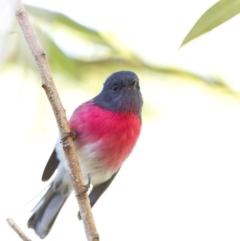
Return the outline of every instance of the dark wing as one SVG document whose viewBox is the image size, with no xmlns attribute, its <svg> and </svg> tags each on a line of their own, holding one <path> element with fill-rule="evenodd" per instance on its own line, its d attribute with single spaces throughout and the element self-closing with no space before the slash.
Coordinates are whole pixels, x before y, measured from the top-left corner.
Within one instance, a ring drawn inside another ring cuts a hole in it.
<svg viewBox="0 0 240 241">
<path fill-rule="evenodd" d="M 90 204 L 92 208 L 94 205 L 100 197 L 109 186 L 116 176 L 120 169 L 110 178 L 110 179 L 105 182 L 93 187 L 89 195 L 90 200 Z M 79 211 L 78 213 L 78 217 L 81 221 L 81 217 Z"/>
<path fill-rule="evenodd" d="M 110 178 L 110 179 L 105 182 L 93 187 L 91 191 L 89 196 L 90 200 L 90 204 L 92 208 L 94 205 L 100 197 L 109 186 L 114 179 L 117 174 L 118 173 L 120 169 Z"/>
<path fill-rule="evenodd" d="M 57 159 L 57 155 L 55 149 L 54 149 L 47 163 L 43 172 L 42 179 L 42 181 L 46 181 L 50 179 L 50 178 L 53 174 L 57 168 L 59 164 L 59 160 Z"/>
</svg>

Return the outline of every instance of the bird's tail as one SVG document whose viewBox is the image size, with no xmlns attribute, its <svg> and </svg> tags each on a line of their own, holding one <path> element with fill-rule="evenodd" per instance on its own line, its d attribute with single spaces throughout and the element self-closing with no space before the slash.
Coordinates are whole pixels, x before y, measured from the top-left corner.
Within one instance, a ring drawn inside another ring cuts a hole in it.
<svg viewBox="0 0 240 241">
<path fill-rule="evenodd" d="M 63 193 L 59 187 L 56 191 L 56 189 L 54 183 L 52 183 L 46 193 L 33 210 L 33 213 L 27 223 L 28 227 L 34 229 L 35 233 L 42 239 L 46 237 L 51 229 L 52 226 L 58 214 L 66 200 L 71 192 L 69 191 Z"/>
</svg>

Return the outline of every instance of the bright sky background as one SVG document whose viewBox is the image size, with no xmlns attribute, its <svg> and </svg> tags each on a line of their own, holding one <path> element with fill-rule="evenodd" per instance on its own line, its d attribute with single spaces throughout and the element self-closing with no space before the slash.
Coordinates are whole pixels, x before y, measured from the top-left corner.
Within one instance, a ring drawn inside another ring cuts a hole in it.
<svg viewBox="0 0 240 241">
<path fill-rule="evenodd" d="M 142 135 L 136 148 L 110 188 L 94 208 L 94 214 L 102 240 L 155 240 L 168 241 L 172 240 L 197 241 L 228 240 L 235 241 L 240 240 L 240 154 L 239 150 L 240 140 L 240 100 L 224 93 L 220 89 L 214 90 L 201 83 L 164 76 L 160 79 L 148 80 L 146 76 L 140 76 L 144 99 L 155 113 L 155 120 L 144 120 Z M 239 56 L 240 52 L 239 15 L 230 21 L 179 50 L 180 43 L 191 27 L 204 11 L 216 1 L 185 1 L 181 0 L 157 1 L 76 1 L 30 0 L 24 2 L 38 5 L 68 14 L 72 18 L 85 25 L 101 31 L 113 32 L 128 46 L 144 59 L 152 63 L 182 67 L 208 76 L 213 75 L 224 77 L 232 88 L 240 90 Z M 0 229 L 5 240 L 20 240 L 6 225 L 4 218 L 12 216 L 33 240 L 39 240 L 26 227 L 26 210 L 22 207 L 46 185 L 39 182 L 42 170 L 55 142 L 57 130 L 51 111 L 44 94 L 31 79 L 35 78 L 17 66 L 11 73 L 7 72 L 1 73 L 0 84 L 0 108 L 2 115 L 0 122 L 2 137 L 0 141 L 2 161 L 5 164 L 0 177 L 2 193 L 0 209 Z M 76 218 L 76 202 L 73 195 L 63 209 L 47 240 L 84 240 L 84 233 Z M 61 96 L 69 117 L 76 104 L 76 99 L 84 101 L 91 97 L 88 93 L 82 93 L 80 89 L 65 86 L 61 91 Z M 7 1 L 0 0 L 0 9 L 3 5 L 1 17 L 1 35 L 7 27 L 10 13 L 7 7 Z M 2 51 L 8 47 L 7 42 L 1 47 Z"/>
</svg>

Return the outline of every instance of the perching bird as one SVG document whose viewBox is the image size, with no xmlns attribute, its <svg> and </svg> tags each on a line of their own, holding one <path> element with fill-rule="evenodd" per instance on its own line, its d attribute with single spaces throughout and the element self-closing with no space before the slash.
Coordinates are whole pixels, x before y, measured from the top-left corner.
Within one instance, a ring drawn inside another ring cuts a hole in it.
<svg viewBox="0 0 240 241">
<path fill-rule="evenodd" d="M 141 128 L 141 114 L 143 102 L 139 84 L 139 80 L 136 74 L 130 71 L 120 71 L 114 73 L 106 79 L 102 91 L 94 98 L 84 103 L 77 108 L 70 119 L 69 124 L 71 131 L 75 133 L 74 143 L 79 162 L 82 170 L 84 181 L 87 185 L 89 177 L 93 186 L 89 196 L 92 207 L 112 182 L 122 165 L 133 149 L 139 136 Z M 38 236 L 43 239 L 47 236 L 60 210 L 73 189 L 67 163 L 60 139 L 59 139 L 42 175 L 42 181 L 48 181 L 56 170 L 56 173 L 46 193 L 33 210 L 33 213 L 28 222 L 28 227 L 33 228 Z"/>
</svg>

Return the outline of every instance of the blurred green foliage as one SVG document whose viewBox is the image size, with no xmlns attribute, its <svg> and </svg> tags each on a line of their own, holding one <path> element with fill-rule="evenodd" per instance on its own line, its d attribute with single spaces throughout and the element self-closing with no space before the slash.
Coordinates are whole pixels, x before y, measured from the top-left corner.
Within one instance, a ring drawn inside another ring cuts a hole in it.
<svg viewBox="0 0 240 241">
<path fill-rule="evenodd" d="M 36 30 L 37 34 L 46 53 L 52 71 L 56 74 L 60 74 L 69 80 L 81 82 L 84 79 L 99 76 L 108 76 L 111 72 L 123 69 L 130 69 L 139 73 L 173 75 L 182 79 L 187 78 L 197 81 L 202 81 L 207 84 L 213 86 L 221 87 L 228 92 L 232 92 L 224 82 L 224 81 L 218 78 L 207 78 L 194 73 L 177 68 L 168 66 L 155 66 L 146 62 L 140 58 L 133 52 L 127 48 L 114 36 L 104 33 L 100 33 L 92 29 L 86 27 L 74 21 L 68 17 L 60 13 L 54 12 L 44 9 L 26 5 L 26 9 Z M 9 43 L 12 47 L 8 56 L 7 64 L 14 64 L 23 65 L 26 70 L 31 69 L 37 72 L 37 67 L 18 25 L 16 24 L 13 31 L 16 34 L 11 34 Z M 86 54 L 81 54 L 78 48 L 74 53 L 68 51 L 67 47 L 71 44 L 71 39 L 80 45 L 84 44 L 87 48 L 93 50 Z M 189 33 L 190 37 L 187 36 L 183 43 L 185 44 L 198 35 Z M 223 1 L 226 7 L 226 2 L 237 2 L 235 1 Z M 207 30 L 203 28 L 202 33 Z M 226 16 L 231 16 L 231 13 Z M 195 33 L 198 31 L 194 29 Z"/>
</svg>

